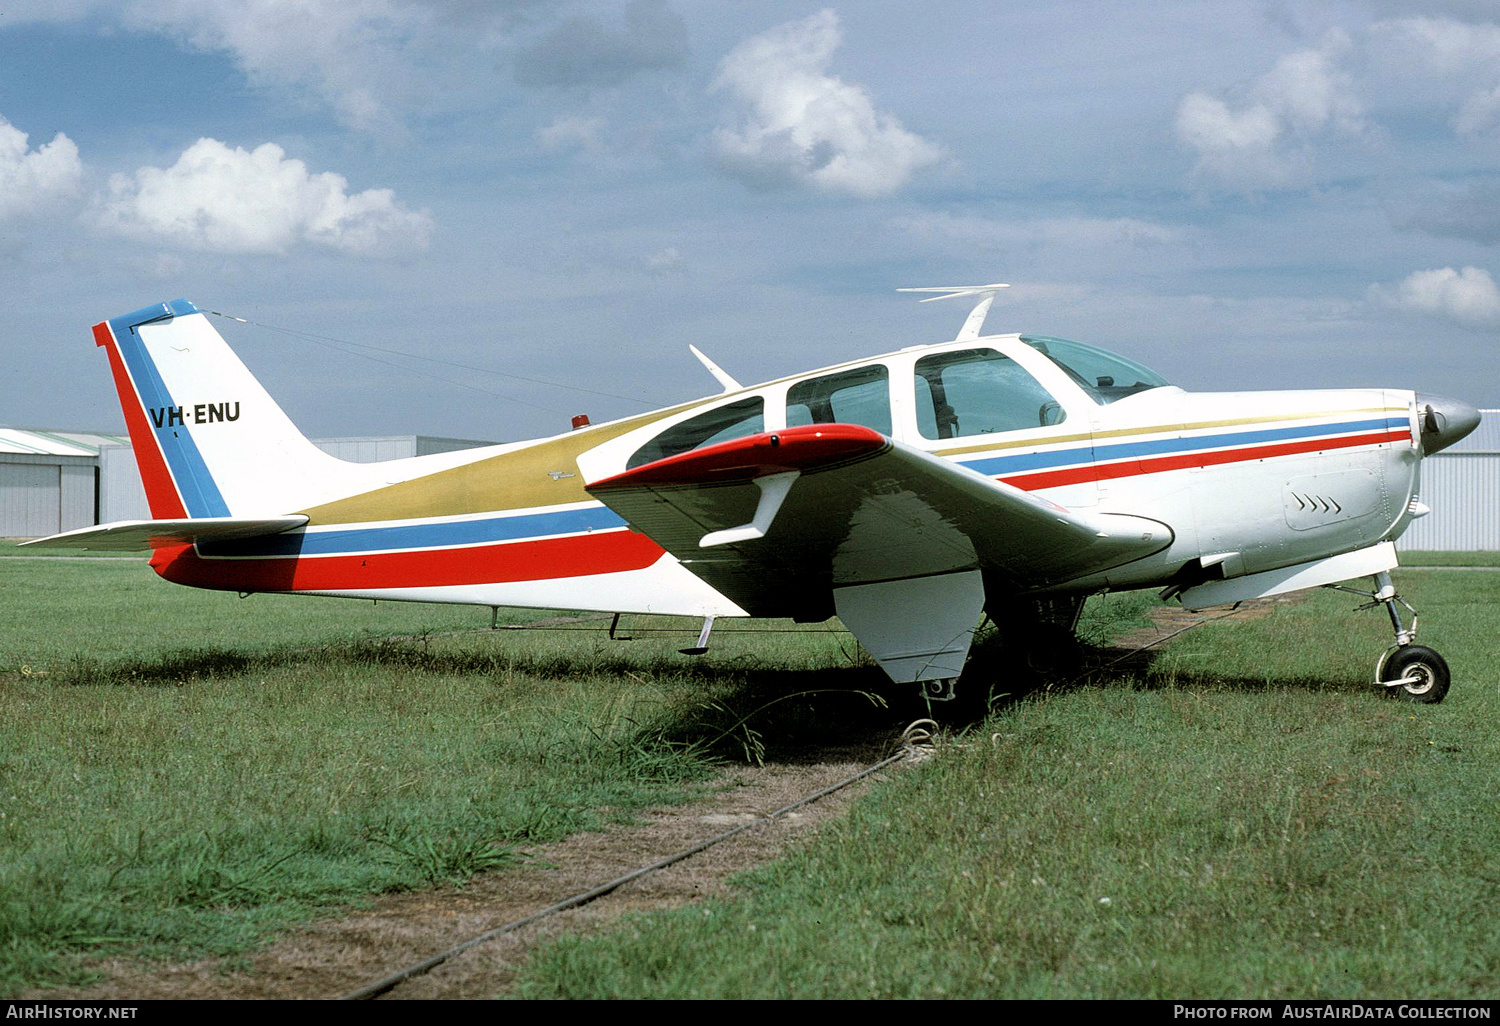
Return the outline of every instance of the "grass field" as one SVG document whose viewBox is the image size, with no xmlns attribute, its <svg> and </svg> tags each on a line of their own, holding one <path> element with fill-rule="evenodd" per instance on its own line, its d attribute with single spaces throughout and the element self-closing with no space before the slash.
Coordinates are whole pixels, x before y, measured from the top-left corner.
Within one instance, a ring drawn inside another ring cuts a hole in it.
<svg viewBox="0 0 1500 1026">
<path fill-rule="evenodd" d="M 1390 632 L 1382 612 L 1352 613 L 1355 597 L 1322 591 L 1256 622 L 1204 624 L 1143 665 L 1002 700 L 988 719 L 944 740 L 935 759 L 898 773 L 791 858 L 746 877 L 733 900 L 638 920 L 607 938 L 557 943 L 536 960 L 518 990 L 525 996 L 1494 997 L 1500 975 L 1500 840 L 1495 609 L 1500 574 L 1417 569 L 1397 579 L 1422 614 L 1422 640 L 1447 655 L 1456 681 L 1447 702 L 1434 708 L 1384 700 L 1367 681 Z M 0 574 L 0 994 L 81 978 L 100 954 L 181 958 L 241 952 L 289 923 L 374 893 L 452 883 L 506 864 L 523 846 L 691 793 L 719 758 L 741 758 L 754 741 L 723 715 L 791 691 L 871 685 L 843 634 L 770 630 L 716 635 L 713 655 L 696 663 L 675 654 L 695 633 L 645 634 L 663 621 L 627 621 L 638 642 L 608 642 L 595 621 L 548 631 L 486 631 L 488 610 L 211 594 L 170 587 L 137 562 L 10 560 Z M 804 743 L 883 721 L 894 731 L 910 718 L 860 702 L 802 701 L 777 707 L 763 743 Z M 1149 600 L 1127 597 L 1091 602 L 1090 631 L 1137 621 Z"/>
<path fill-rule="evenodd" d="M 608 938 L 561 941 L 534 962 L 518 993 L 526 997 L 1492 998 L 1500 991 L 1500 745 L 1495 734 L 1500 646 L 1494 627 L 1500 575 L 1422 572 L 1397 579 L 1424 616 L 1423 640 L 1447 652 L 1457 682 L 1445 705 L 1421 706 L 1382 699 L 1367 680 L 1389 629 L 1378 612 L 1352 613 L 1352 597 L 1323 591 L 1257 622 L 1209 624 L 1177 641 L 1144 672 L 1052 690 L 1012 704 L 943 747 L 936 759 L 899 775 L 793 857 L 743 878 L 737 900 L 643 918 Z"/>
<path fill-rule="evenodd" d="M 1416 550 L 1399 552 L 1402 564 L 1415 567 L 1441 567 L 1470 566 L 1495 567 L 1500 566 L 1500 552 L 1491 551 L 1471 552 L 1431 551 Z"/>
<path fill-rule="evenodd" d="M 0 577 L 0 952 L 0 995 L 39 983 L 81 980 L 87 958 L 109 952 L 180 958 L 235 952 L 326 907 L 382 892 L 460 882 L 473 872 L 503 866 L 519 849 L 694 793 L 719 752 L 742 752 L 744 730 L 720 738 L 727 722 L 704 702 L 735 687 L 746 675 L 834 665 L 846 638 L 824 632 L 791 639 L 773 632 L 716 638 L 721 679 L 705 681 L 674 648 L 694 642 L 696 623 L 656 636 L 661 623 L 630 617 L 625 626 L 646 641 L 609 642 L 599 621 L 545 630 L 488 631 L 489 610 L 212 593 L 168 586 L 135 561 L 12 560 Z"/>
</svg>

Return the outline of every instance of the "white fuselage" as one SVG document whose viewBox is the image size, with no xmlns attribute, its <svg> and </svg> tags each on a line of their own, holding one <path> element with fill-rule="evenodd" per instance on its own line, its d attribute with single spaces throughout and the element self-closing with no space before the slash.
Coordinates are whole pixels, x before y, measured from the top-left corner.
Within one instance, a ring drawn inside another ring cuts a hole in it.
<svg viewBox="0 0 1500 1026">
<path fill-rule="evenodd" d="M 312 518 L 294 547 L 281 537 L 209 546 L 156 562 L 164 577 L 199 586 L 372 598 L 718 616 L 745 615 L 745 610 L 694 575 L 670 554 L 651 547 L 582 488 L 658 458 L 731 438 L 818 422 L 856 423 L 1077 512 L 1144 518 L 1166 526 L 1172 543 L 1156 553 L 1111 569 L 1044 586 L 1049 592 L 1085 592 L 1234 578 L 1359 550 L 1398 536 L 1412 515 L 1421 445 L 1413 392 L 1375 389 L 1193 394 L 1155 380 L 1119 389 L 1111 375 L 1083 375 L 1067 363 L 1112 356 L 1074 343 L 1003 335 L 918 347 L 730 392 L 653 414 L 548 439 L 361 468 L 359 474 L 380 474 L 352 498 L 297 507 Z"/>
</svg>

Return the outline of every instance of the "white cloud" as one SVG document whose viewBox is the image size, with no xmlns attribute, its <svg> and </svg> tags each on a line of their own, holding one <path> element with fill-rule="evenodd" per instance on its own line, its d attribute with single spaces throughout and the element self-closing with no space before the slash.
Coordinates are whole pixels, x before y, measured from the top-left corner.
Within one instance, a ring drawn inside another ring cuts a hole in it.
<svg viewBox="0 0 1500 1026">
<path fill-rule="evenodd" d="M 1500 119 L 1500 85 L 1492 89 L 1476 91 L 1469 96 L 1453 119 L 1452 124 L 1456 132 L 1461 135 L 1478 135 Z"/>
<path fill-rule="evenodd" d="M 1306 180 L 1311 167 L 1310 139 L 1330 130 L 1354 136 L 1365 130 L 1364 112 L 1355 94 L 1352 77 L 1338 66 L 1337 59 L 1351 44 L 1343 33 L 1328 34 L 1321 47 L 1288 54 L 1255 82 L 1238 111 L 1222 100 L 1202 92 L 1189 93 L 1180 101 L 1175 126 L 1179 139 L 1198 153 L 1196 171 L 1236 189 L 1295 186 Z"/>
<path fill-rule="evenodd" d="M 401 132 L 395 101 L 409 90 L 408 79 L 417 78 L 406 50 L 430 18 L 422 6 L 393 0 L 238 0 L 233 4 L 214 0 L 130 0 L 121 16 L 126 27 L 163 32 L 198 50 L 228 53 L 253 84 L 309 88 L 334 107 L 343 123 L 368 132 Z"/>
<path fill-rule="evenodd" d="M 28 150 L 28 136 L 0 116 L 0 219 L 52 206 L 77 194 L 81 183 L 82 169 L 76 145 L 64 134 L 59 132 L 52 141 L 33 150 Z"/>
<path fill-rule="evenodd" d="M 373 134 L 405 138 L 406 120 L 415 109 L 426 115 L 468 104 L 492 102 L 498 53 L 513 45 L 516 25 L 534 20 L 545 7 L 534 0 L 184 0 L 8 0 L 0 14 L 0 27 L 29 22 L 86 22 L 104 32 L 145 32 L 162 34 L 188 49 L 227 56 L 253 86 L 281 91 L 281 99 L 331 107 L 342 124 Z M 653 0 L 638 0 L 646 9 L 643 32 L 652 29 Z"/>
<path fill-rule="evenodd" d="M 1289 184 L 1298 174 L 1302 165 L 1274 148 L 1283 128 L 1274 113 L 1258 104 L 1236 114 L 1221 100 L 1202 93 L 1190 93 L 1179 104 L 1175 126 L 1179 139 L 1197 151 L 1198 161 L 1195 170 L 1235 187 L 1251 189 Z"/>
<path fill-rule="evenodd" d="M 1446 17 L 1412 17 L 1386 20 L 1372 25 L 1371 30 L 1379 45 L 1392 51 L 1391 56 L 1398 60 L 1419 63 L 1433 73 L 1448 75 L 1462 74 L 1478 69 L 1494 71 L 1496 62 L 1500 60 L 1500 24 L 1473 24 Z"/>
<path fill-rule="evenodd" d="M 281 253 L 300 243 L 314 243 L 359 256 L 424 247 L 433 224 L 427 213 L 409 211 L 396 202 L 390 189 L 371 189 L 350 196 L 345 178 L 330 172 L 311 174 L 301 160 L 287 159 L 281 147 L 268 143 L 248 152 L 205 137 L 186 149 L 171 168 L 142 167 L 132 175 L 114 174 L 98 215 L 101 226 L 128 236 L 211 252 L 269 254 Z"/>
<path fill-rule="evenodd" d="M 1351 76 L 1336 65 L 1335 59 L 1349 48 L 1350 40 L 1340 32 L 1328 35 L 1321 49 L 1300 51 L 1283 57 L 1274 68 L 1257 82 L 1255 92 L 1262 102 L 1283 119 L 1293 130 L 1308 133 L 1318 132 L 1330 126 L 1342 132 L 1356 134 L 1364 129 L 1363 111 L 1353 92 Z"/>
<path fill-rule="evenodd" d="M 762 186 L 801 184 L 867 198 L 892 194 L 904 186 L 916 172 L 942 159 L 943 149 L 904 129 L 897 118 L 877 111 L 867 90 L 826 74 L 828 65 L 841 40 L 837 15 L 826 9 L 802 21 L 791 22 L 745 40 L 723 59 L 713 88 L 730 92 L 739 102 L 741 118 L 737 128 L 722 127 L 714 133 L 714 148 L 723 167 L 750 183 Z"/>
<path fill-rule="evenodd" d="M 1444 318 L 1475 326 L 1500 326 L 1500 291 L 1491 275 L 1484 269 L 1469 266 L 1458 272 L 1451 268 L 1417 271 L 1394 285 L 1372 285 L 1367 292 L 1371 301 L 1391 308 L 1413 311 Z"/>
<path fill-rule="evenodd" d="M 1372 26 L 1372 37 L 1385 60 L 1395 68 L 1413 69 L 1467 86 L 1469 91 L 1450 123 L 1459 135 L 1472 136 L 1485 131 L 1500 119 L 1500 25 L 1489 23 L 1471 24 L 1448 17 L 1413 17 L 1387 20 Z"/>
</svg>

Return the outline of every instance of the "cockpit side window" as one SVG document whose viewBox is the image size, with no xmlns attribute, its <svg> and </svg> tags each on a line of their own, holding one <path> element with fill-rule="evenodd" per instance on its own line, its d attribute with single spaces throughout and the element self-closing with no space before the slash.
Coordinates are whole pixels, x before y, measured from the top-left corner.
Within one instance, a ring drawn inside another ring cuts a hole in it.
<svg viewBox="0 0 1500 1026">
<path fill-rule="evenodd" d="M 627 461 L 627 470 L 661 459 L 722 442 L 764 432 L 764 403 L 762 397 L 754 396 L 721 406 L 672 426 L 639 448 Z"/>
<path fill-rule="evenodd" d="M 863 425 L 888 436 L 893 433 L 887 368 L 881 363 L 845 372 L 799 382 L 787 392 L 787 427 L 825 423 L 841 423 Z"/>
<path fill-rule="evenodd" d="M 936 440 L 1049 426 L 1063 422 L 1067 414 L 1048 391 L 1014 360 L 992 349 L 977 349 L 937 354 L 917 360 L 915 367 L 916 402 L 918 430 L 925 439 Z"/>
<path fill-rule="evenodd" d="M 1087 344 L 1051 337 L 1022 337 L 1022 341 L 1047 357 L 1101 404 L 1106 404 L 1149 389 L 1168 385 L 1168 381 L 1152 370 L 1118 355 Z"/>
</svg>

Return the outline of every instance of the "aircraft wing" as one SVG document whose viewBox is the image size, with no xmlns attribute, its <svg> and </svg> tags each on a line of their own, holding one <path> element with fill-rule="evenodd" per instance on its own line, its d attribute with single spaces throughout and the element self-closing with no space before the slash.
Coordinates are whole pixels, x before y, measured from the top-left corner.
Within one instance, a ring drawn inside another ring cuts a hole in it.
<svg viewBox="0 0 1500 1026">
<path fill-rule="evenodd" d="M 807 619 L 821 619 L 832 613 L 832 588 L 982 569 L 988 579 L 1021 593 L 1142 558 L 1169 545 L 1173 532 L 1161 522 L 1134 516 L 1080 513 L 856 425 L 822 424 L 754 435 L 666 458 L 587 485 L 590 493 L 752 615 L 784 615 L 791 608 Z"/>
<path fill-rule="evenodd" d="M 79 529 L 21 543 L 25 545 L 41 545 L 112 551 L 132 551 L 147 548 L 156 549 L 191 544 L 202 541 L 238 539 L 279 533 L 305 525 L 309 519 L 305 514 L 263 518 L 225 517 L 123 521 Z"/>
</svg>

